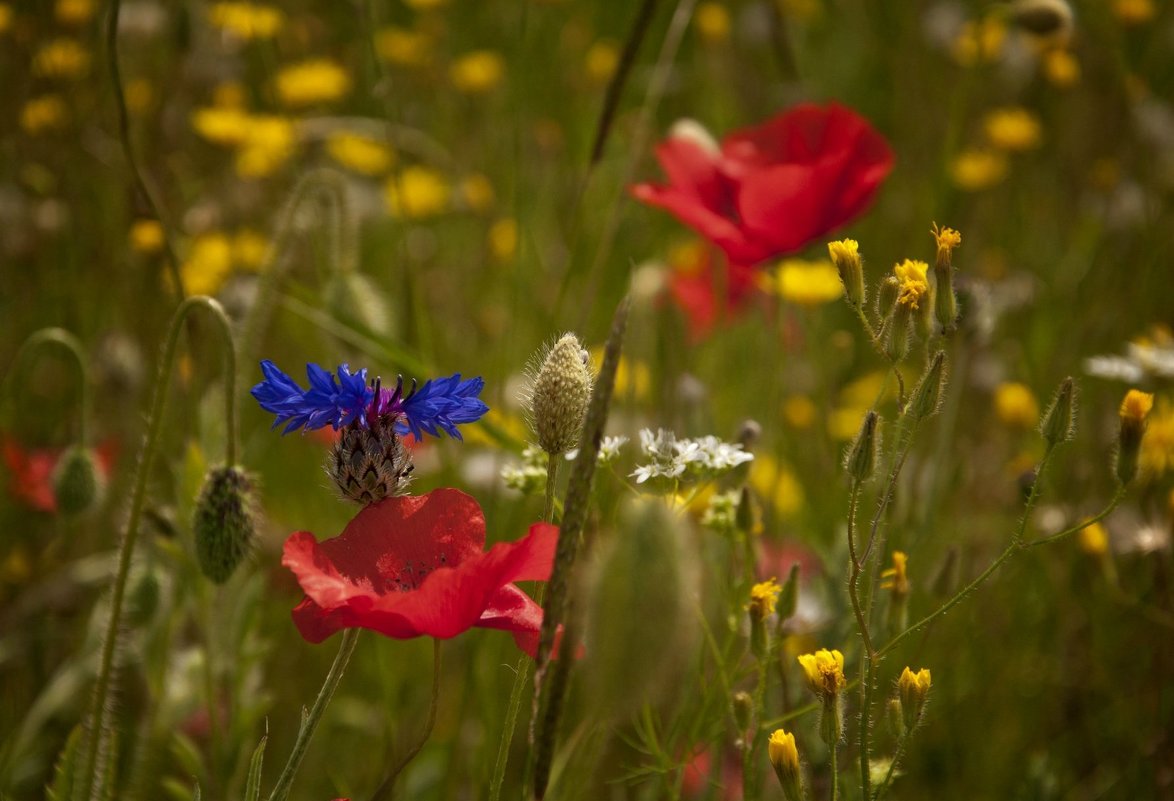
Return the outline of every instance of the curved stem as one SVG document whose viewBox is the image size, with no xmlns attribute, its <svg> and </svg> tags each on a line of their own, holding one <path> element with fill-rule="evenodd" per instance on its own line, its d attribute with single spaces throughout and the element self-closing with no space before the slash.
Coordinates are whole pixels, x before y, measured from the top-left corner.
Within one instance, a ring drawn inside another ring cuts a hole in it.
<svg viewBox="0 0 1174 801">
<path fill-rule="evenodd" d="M 112 0 L 110 11 L 107 19 L 106 34 L 107 59 L 116 103 L 121 147 L 132 175 L 134 184 L 162 228 L 165 250 L 170 274 L 180 301 L 184 299 L 185 295 L 179 269 L 179 263 L 173 243 L 172 229 L 162 213 L 161 205 L 148 185 L 135 156 L 130 136 L 129 117 L 121 77 L 118 55 L 118 26 L 121 0 Z"/>
<path fill-rule="evenodd" d="M 151 474 L 156 447 L 162 427 L 163 416 L 180 333 L 189 312 L 202 307 L 219 320 L 226 335 L 229 330 L 227 317 L 218 301 L 205 296 L 195 296 L 185 300 L 180 304 L 171 321 L 154 389 L 146 439 L 136 470 L 127 527 L 119 551 L 118 568 L 111 595 L 109 620 L 105 632 L 93 698 L 89 714 L 90 736 L 83 765 L 82 779 L 84 792 L 80 797 L 89 799 L 100 783 L 95 776 L 100 742 L 104 728 L 115 652 L 117 646 L 127 582 L 144 506 L 148 479 Z M 229 409 L 229 443 L 235 438 L 235 425 L 232 421 L 233 397 L 230 390 L 233 385 L 230 377 L 226 377 L 227 405 Z M 228 453 L 235 455 L 235 446 L 229 444 Z M 227 351 L 232 350 L 230 338 Z"/>
<path fill-rule="evenodd" d="M 434 666 L 429 715 L 421 735 L 417 741 L 398 761 L 372 797 L 372 801 L 384 801 L 390 797 L 396 780 L 405 767 L 417 756 L 429 738 L 433 730 L 437 714 L 441 673 L 441 640 L 433 638 L 433 644 Z"/>
<path fill-rule="evenodd" d="M 293 749 L 280 777 L 269 797 L 269 801 L 283 801 L 287 797 L 295 775 L 304 757 L 314 733 L 339 684 L 356 644 L 361 629 L 351 628 L 344 630 L 339 650 L 311 710 L 307 713 L 303 710 L 303 717 Z"/>
<path fill-rule="evenodd" d="M 11 399 L 12 395 L 12 386 L 23 362 L 35 348 L 47 345 L 57 345 L 71 354 L 78 370 L 79 429 L 78 437 L 79 445 L 87 446 L 87 425 L 90 413 L 89 376 L 84 346 L 74 335 L 65 329 L 57 327 L 41 328 L 32 333 L 22 344 L 18 350 L 5 381 L 6 389 L 5 395 Z"/>
</svg>

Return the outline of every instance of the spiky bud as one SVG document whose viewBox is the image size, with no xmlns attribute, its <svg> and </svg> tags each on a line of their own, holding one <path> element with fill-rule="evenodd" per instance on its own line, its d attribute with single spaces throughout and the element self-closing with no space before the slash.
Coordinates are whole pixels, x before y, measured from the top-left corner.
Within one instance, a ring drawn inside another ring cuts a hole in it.
<svg viewBox="0 0 1174 801">
<path fill-rule="evenodd" d="M 380 421 L 377 417 L 370 420 L 367 427 L 357 424 L 346 425 L 327 458 L 327 471 L 344 497 L 364 506 L 405 491 L 413 467 L 410 453 L 401 437 L 397 434 L 391 421 Z"/>
<path fill-rule="evenodd" d="M 224 584 L 251 549 L 255 534 L 255 528 L 251 482 L 246 473 L 239 466 L 219 466 L 211 470 L 207 475 L 195 508 L 193 526 L 197 556 L 202 572 L 215 583 Z"/>
<path fill-rule="evenodd" d="M 1046 443 L 1053 447 L 1072 438 L 1075 430 L 1076 404 L 1076 391 L 1074 380 L 1070 377 L 1066 377 L 1060 384 L 1054 397 L 1041 422 L 1040 431 Z"/>
<path fill-rule="evenodd" d="M 98 466 L 96 456 L 91 449 L 80 446 L 75 446 L 65 450 L 56 466 L 52 477 L 54 493 L 58 509 L 63 515 L 72 516 L 84 513 L 97 504 L 104 490 L 104 480 Z"/>
<path fill-rule="evenodd" d="M 900 362 L 908 353 L 911 323 L 915 314 L 917 314 L 917 309 L 904 303 L 898 303 L 894 306 L 884 343 L 886 357 L 895 362 Z"/>
<path fill-rule="evenodd" d="M 889 699 L 886 704 L 886 721 L 894 737 L 900 738 L 906 734 L 902 705 L 900 698 L 897 696 Z"/>
<path fill-rule="evenodd" d="M 591 396 L 593 375 L 588 356 L 575 334 L 566 333 L 548 351 L 535 372 L 527 403 L 538 445 L 549 454 L 556 455 L 577 447 L 582 426 Z"/>
<path fill-rule="evenodd" d="M 857 481 L 862 482 L 869 480 L 873 475 L 876 464 L 880 438 L 878 433 L 879 415 L 874 411 L 870 410 L 865 416 L 857 436 L 848 450 L 845 461 L 845 467 L 851 477 Z"/>
<path fill-rule="evenodd" d="M 1119 482 L 1124 485 L 1136 478 L 1141 444 L 1147 425 L 1147 418 L 1153 406 L 1154 398 L 1152 394 L 1130 389 L 1123 400 L 1119 410 L 1119 430 L 1115 466 L 1115 471 Z"/>
<path fill-rule="evenodd" d="M 945 382 L 945 351 L 938 350 L 931 359 L 928 367 L 911 395 L 906 408 L 907 413 L 911 415 L 913 419 L 919 421 L 936 413 L 939 408 Z"/>
</svg>

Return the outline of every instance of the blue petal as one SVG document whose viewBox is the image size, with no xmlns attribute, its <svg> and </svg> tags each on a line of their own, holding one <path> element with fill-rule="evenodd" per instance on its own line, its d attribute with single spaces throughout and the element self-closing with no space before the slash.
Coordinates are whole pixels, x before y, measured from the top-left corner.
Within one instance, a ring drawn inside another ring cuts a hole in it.
<svg viewBox="0 0 1174 801">
<path fill-rule="evenodd" d="M 458 440 L 463 439 L 456 425 L 475 422 L 488 411 L 488 406 L 477 397 L 484 386 L 484 380 L 479 377 L 463 381 L 459 373 L 446 378 L 429 380 L 401 405 L 406 419 L 396 427 L 401 434 L 412 433 L 417 440 L 422 439 L 422 432 L 439 438 L 441 430 Z"/>
</svg>

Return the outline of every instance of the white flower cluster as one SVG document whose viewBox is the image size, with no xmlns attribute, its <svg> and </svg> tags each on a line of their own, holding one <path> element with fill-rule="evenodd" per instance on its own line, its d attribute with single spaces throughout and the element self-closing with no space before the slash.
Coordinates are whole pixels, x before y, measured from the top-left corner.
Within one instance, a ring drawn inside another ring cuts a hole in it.
<svg viewBox="0 0 1174 801">
<path fill-rule="evenodd" d="M 508 464 L 503 467 L 501 473 L 502 479 L 508 488 L 517 490 L 527 494 L 535 494 L 543 491 L 546 482 L 547 472 L 547 454 L 536 446 L 529 446 L 523 451 L 521 464 Z"/>
<path fill-rule="evenodd" d="M 663 478 L 682 481 L 714 478 L 753 458 L 752 454 L 743 451 L 740 444 L 727 443 L 714 436 L 707 436 L 693 439 L 677 439 L 673 432 L 659 428 L 654 434 L 649 428 L 640 431 L 641 449 L 650 462 L 637 466 L 632 475 L 639 484 L 654 478 Z"/>
<path fill-rule="evenodd" d="M 1174 378 L 1174 342 L 1160 342 L 1154 344 L 1128 343 L 1126 356 L 1110 355 L 1101 355 L 1084 359 L 1084 369 L 1089 374 L 1097 377 L 1137 384 L 1150 376 L 1162 379 Z"/>
<path fill-rule="evenodd" d="M 629 441 L 628 437 L 622 435 L 618 436 L 605 436 L 602 440 L 596 463 L 601 466 L 609 464 L 614 461 L 619 457 L 621 448 Z M 565 457 L 568 461 L 573 461 L 577 458 L 579 451 L 577 448 L 566 452 Z"/>
</svg>

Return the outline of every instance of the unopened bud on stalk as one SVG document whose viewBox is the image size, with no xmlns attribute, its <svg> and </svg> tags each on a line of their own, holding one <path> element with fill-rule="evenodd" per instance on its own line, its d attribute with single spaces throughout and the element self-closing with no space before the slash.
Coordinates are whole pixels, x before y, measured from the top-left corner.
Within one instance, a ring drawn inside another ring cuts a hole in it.
<svg viewBox="0 0 1174 801">
<path fill-rule="evenodd" d="M 935 222 L 932 231 L 937 247 L 934 268 L 934 274 L 937 286 L 934 306 L 937 320 L 945 332 L 949 333 L 955 329 L 958 316 L 957 303 L 953 282 L 952 250 L 960 245 L 962 240 L 959 232 L 948 227 L 939 229 Z"/>
<path fill-rule="evenodd" d="M 588 356 L 576 336 L 570 333 L 561 337 L 550 349 L 533 372 L 533 382 L 526 401 L 538 445 L 549 454 L 557 455 L 578 446 L 580 433 L 591 395 L 593 375 Z"/>
<path fill-rule="evenodd" d="M 768 757 L 779 781 L 787 801 L 801 801 L 804 797 L 801 772 L 798 753 L 793 734 L 789 733 L 781 728 L 772 733 L 768 742 Z"/>
<path fill-rule="evenodd" d="M 902 705 L 899 697 L 894 697 L 889 699 L 886 705 L 886 720 L 894 737 L 900 738 L 905 735 L 906 731 L 904 723 Z"/>
<path fill-rule="evenodd" d="M 894 276 L 890 275 L 883 280 L 877 295 L 877 314 L 882 320 L 888 318 L 896 304 L 900 291 L 900 281 Z"/>
<path fill-rule="evenodd" d="M 738 691 L 733 694 L 732 704 L 735 720 L 739 728 L 739 732 L 745 732 L 750 728 L 753 707 L 753 703 L 751 695 L 744 691 Z"/>
<path fill-rule="evenodd" d="M 97 504 L 104 490 L 104 482 L 94 453 L 91 449 L 80 446 L 75 446 L 68 449 L 62 454 L 52 476 L 54 492 L 58 510 L 64 515 L 73 516 L 81 514 L 89 510 Z"/>
<path fill-rule="evenodd" d="M 844 288 L 845 298 L 850 305 L 859 308 L 863 307 L 866 299 L 866 293 L 863 276 L 862 261 L 858 251 L 858 243 L 851 239 L 846 239 L 828 243 L 828 249 L 831 260 L 837 269 Z"/>
<path fill-rule="evenodd" d="M 766 626 L 766 619 L 775 612 L 776 604 L 782 588 L 773 577 L 767 581 L 756 584 L 752 587 L 750 601 L 747 606 L 751 627 L 751 651 L 760 659 L 765 658 L 769 648 L 769 637 Z"/>
<path fill-rule="evenodd" d="M 1054 397 L 1041 422 L 1040 430 L 1046 443 L 1052 447 L 1073 437 L 1075 429 L 1076 404 L 1075 399 L 1076 391 L 1073 378 L 1069 377 L 1062 381 Z"/>
<path fill-rule="evenodd" d="M 241 468 L 234 466 L 221 466 L 209 471 L 195 508 L 193 526 L 197 555 L 202 572 L 215 583 L 224 584 L 251 549 L 255 531 L 251 481 Z"/>
<path fill-rule="evenodd" d="M 1130 389 L 1123 400 L 1119 410 L 1119 431 L 1115 465 L 1117 478 L 1122 485 L 1126 485 L 1136 477 L 1141 443 L 1147 426 L 1147 418 L 1153 406 L 1154 398 L 1152 394 Z"/>
<path fill-rule="evenodd" d="M 914 390 L 908 402 L 906 409 L 913 419 L 919 421 L 936 413 L 939 408 L 945 382 L 945 351 L 938 350 L 931 359 L 929 365 Z"/>
<path fill-rule="evenodd" d="M 849 448 L 845 461 L 845 466 L 850 476 L 858 482 L 864 482 L 870 479 L 874 473 L 879 445 L 879 415 L 874 411 L 870 410 L 865 416 L 857 436 Z"/>
<path fill-rule="evenodd" d="M 908 353 L 911 321 L 917 310 L 907 305 L 898 302 L 894 308 L 890 323 L 887 330 L 884 344 L 886 357 L 895 362 L 900 362 Z"/>
<path fill-rule="evenodd" d="M 915 673 L 906 667 L 901 674 L 898 684 L 899 693 L 902 707 L 904 724 L 907 731 L 911 731 L 921 719 L 931 685 L 931 672 L 928 668 L 921 669 Z"/>
<path fill-rule="evenodd" d="M 847 684 L 843 669 L 844 661 L 842 653 L 836 650 L 821 649 L 815 653 L 801 655 L 797 658 L 803 669 L 810 689 L 822 703 L 822 712 L 820 729 L 822 740 L 831 747 L 835 747 L 843 736 L 843 718 L 841 700 L 841 693 Z"/>
</svg>

